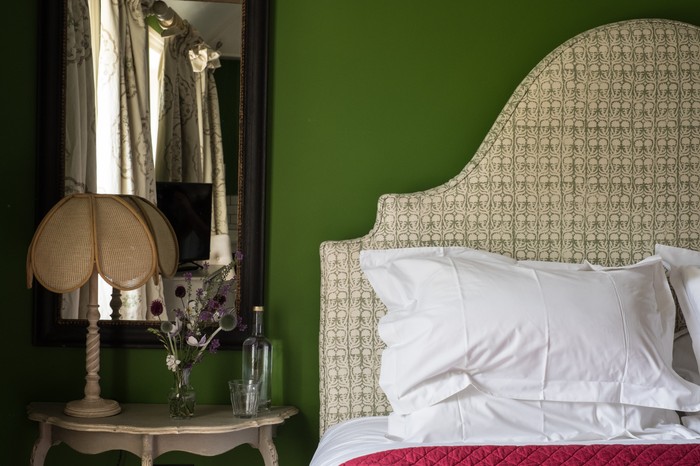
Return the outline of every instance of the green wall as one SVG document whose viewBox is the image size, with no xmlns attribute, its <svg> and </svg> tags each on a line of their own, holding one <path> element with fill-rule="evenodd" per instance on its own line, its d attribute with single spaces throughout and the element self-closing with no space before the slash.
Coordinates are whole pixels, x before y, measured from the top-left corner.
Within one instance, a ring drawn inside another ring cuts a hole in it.
<svg viewBox="0 0 700 466">
<path fill-rule="evenodd" d="M 384 192 L 407 192 L 429 188 L 457 174 L 477 147 L 514 88 L 533 66 L 559 43 L 587 29 L 613 21 L 641 17 L 664 17 L 700 24 L 700 4 L 695 0 L 600 0 L 572 1 L 552 0 L 471 2 L 466 0 L 398 0 L 335 2 L 316 0 L 273 1 L 272 34 L 267 283 L 268 335 L 284 343 L 282 391 L 276 397 L 299 407 L 302 413 L 280 428 L 277 443 L 282 466 L 307 465 L 318 440 L 318 381 L 319 245 L 323 240 L 359 237 L 372 227 L 377 197 Z M 26 464 L 38 428 L 25 417 L 25 405 L 31 401 L 65 401 L 83 396 L 84 350 L 59 348 L 38 348 L 31 345 L 31 293 L 25 289 L 25 253 L 33 231 L 35 126 L 36 32 L 36 1 L 15 3 L 18 12 L 2 29 L 4 44 L 12 44 L 2 78 L 4 123 L 1 128 L 6 179 L 2 185 L 5 220 L 1 244 L 5 244 L 2 286 L 5 322 L 2 340 L 5 367 L 0 388 L 6 432 L 1 441 L 3 464 Z M 163 402 L 170 381 L 163 364 L 163 350 L 102 350 L 102 395 L 124 402 Z M 193 377 L 201 402 L 228 403 L 224 382 L 238 371 L 239 354 L 231 350 L 205 360 Z M 50 449 L 45 465 L 139 465 L 134 456 L 112 452 L 90 458 L 60 446 Z M 215 459 L 171 452 L 158 462 L 202 465 L 263 464 L 254 450 L 244 446 Z"/>
</svg>

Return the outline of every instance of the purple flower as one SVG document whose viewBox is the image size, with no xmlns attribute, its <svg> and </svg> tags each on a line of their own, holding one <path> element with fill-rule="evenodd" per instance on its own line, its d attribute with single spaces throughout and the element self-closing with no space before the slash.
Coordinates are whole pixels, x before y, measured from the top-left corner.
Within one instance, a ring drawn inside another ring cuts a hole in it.
<svg viewBox="0 0 700 466">
<path fill-rule="evenodd" d="M 153 316 L 159 316 L 163 313 L 164 307 L 162 301 L 158 299 L 151 301 L 150 311 Z"/>
<path fill-rule="evenodd" d="M 240 315 L 238 315 L 237 318 L 237 323 L 236 328 L 237 328 L 241 331 L 245 331 L 247 328 L 247 326 L 244 322 L 243 317 Z"/>
<path fill-rule="evenodd" d="M 243 260 L 244 256 L 243 252 L 241 250 L 237 250 L 234 255 L 235 259 L 236 262 L 240 262 Z"/>
<path fill-rule="evenodd" d="M 207 302 L 207 309 L 213 312 L 217 312 L 222 306 L 220 302 L 215 299 L 212 299 Z"/>
<path fill-rule="evenodd" d="M 179 298 L 184 298 L 186 295 L 186 289 L 184 286 L 180 285 L 176 287 L 175 292 L 175 296 Z"/>
<path fill-rule="evenodd" d="M 210 343 L 208 349 L 209 352 L 212 353 L 216 353 L 218 348 L 219 348 L 220 344 L 219 340 L 216 338 L 214 338 Z"/>
<path fill-rule="evenodd" d="M 223 275 L 210 280 L 205 278 L 203 287 L 192 286 L 192 273 L 184 273 L 185 284 L 175 286 L 174 295 L 182 301 L 180 308 L 167 308 L 167 314 L 173 321 L 162 321 L 160 330 L 152 329 L 152 333 L 157 334 L 164 344 L 173 363 L 178 361 L 177 370 L 191 367 L 201 361 L 205 351 L 216 354 L 221 348 L 221 341 L 213 337 L 220 331 L 231 331 L 237 327 L 244 331 L 247 327 L 233 309 L 236 300 L 229 299 L 228 294 L 235 286 L 236 263 L 231 263 L 226 268 Z M 165 315 L 166 310 L 162 299 L 151 302 L 150 311 L 154 316 Z M 237 250 L 236 261 L 243 260 L 243 254 Z M 204 263 L 204 270 L 206 275 L 208 265 Z M 230 309 L 225 306 L 229 303 Z"/>
</svg>

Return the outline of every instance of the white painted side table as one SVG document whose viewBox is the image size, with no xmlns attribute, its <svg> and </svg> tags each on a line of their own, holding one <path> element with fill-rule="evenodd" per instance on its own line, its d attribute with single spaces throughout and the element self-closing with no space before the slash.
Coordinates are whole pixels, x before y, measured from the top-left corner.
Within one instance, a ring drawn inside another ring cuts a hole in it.
<svg viewBox="0 0 700 466">
<path fill-rule="evenodd" d="M 95 454 L 111 450 L 126 450 L 141 458 L 141 466 L 153 466 L 153 460 L 163 453 L 178 450 L 205 456 L 215 456 L 226 452 L 242 444 L 246 443 L 260 450 L 266 466 L 278 466 L 278 459 L 273 440 L 273 428 L 298 412 L 296 407 L 276 407 L 251 419 L 234 418 L 230 405 L 197 405 L 194 417 L 188 420 L 171 420 L 166 404 L 121 404 L 122 412 L 114 416 L 101 418 L 78 418 L 64 414 L 64 403 L 37 403 L 28 404 L 28 419 L 39 422 L 39 436 L 34 445 L 30 462 L 30 466 L 43 466 L 46 455 L 50 447 L 63 442 L 80 453 Z"/>
</svg>

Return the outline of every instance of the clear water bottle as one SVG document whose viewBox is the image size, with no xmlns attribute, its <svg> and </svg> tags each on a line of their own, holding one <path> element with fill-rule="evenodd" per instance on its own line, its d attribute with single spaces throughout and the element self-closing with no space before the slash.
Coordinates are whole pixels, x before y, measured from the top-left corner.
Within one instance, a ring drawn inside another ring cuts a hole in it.
<svg viewBox="0 0 700 466">
<path fill-rule="evenodd" d="M 242 378 L 245 380 L 255 380 L 260 382 L 259 407 L 259 411 L 269 410 L 271 403 L 271 390 L 270 381 L 271 375 L 272 347 L 270 341 L 264 336 L 263 329 L 263 306 L 255 306 L 253 309 L 253 330 L 251 336 L 244 341 L 242 347 Z"/>
</svg>

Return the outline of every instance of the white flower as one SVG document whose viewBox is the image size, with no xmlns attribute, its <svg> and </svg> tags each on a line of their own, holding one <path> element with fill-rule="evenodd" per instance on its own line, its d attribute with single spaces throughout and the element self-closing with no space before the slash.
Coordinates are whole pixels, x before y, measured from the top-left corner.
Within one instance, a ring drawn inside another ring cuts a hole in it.
<svg viewBox="0 0 700 466">
<path fill-rule="evenodd" d="M 166 364 L 169 370 L 175 373 L 181 361 L 178 359 L 173 355 L 170 354 L 166 356 Z"/>
<path fill-rule="evenodd" d="M 202 336 L 200 340 L 199 341 L 193 336 L 189 336 L 186 341 L 189 346 L 198 347 L 202 347 L 206 346 L 207 342 L 206 336 Z"/>
</svg>

